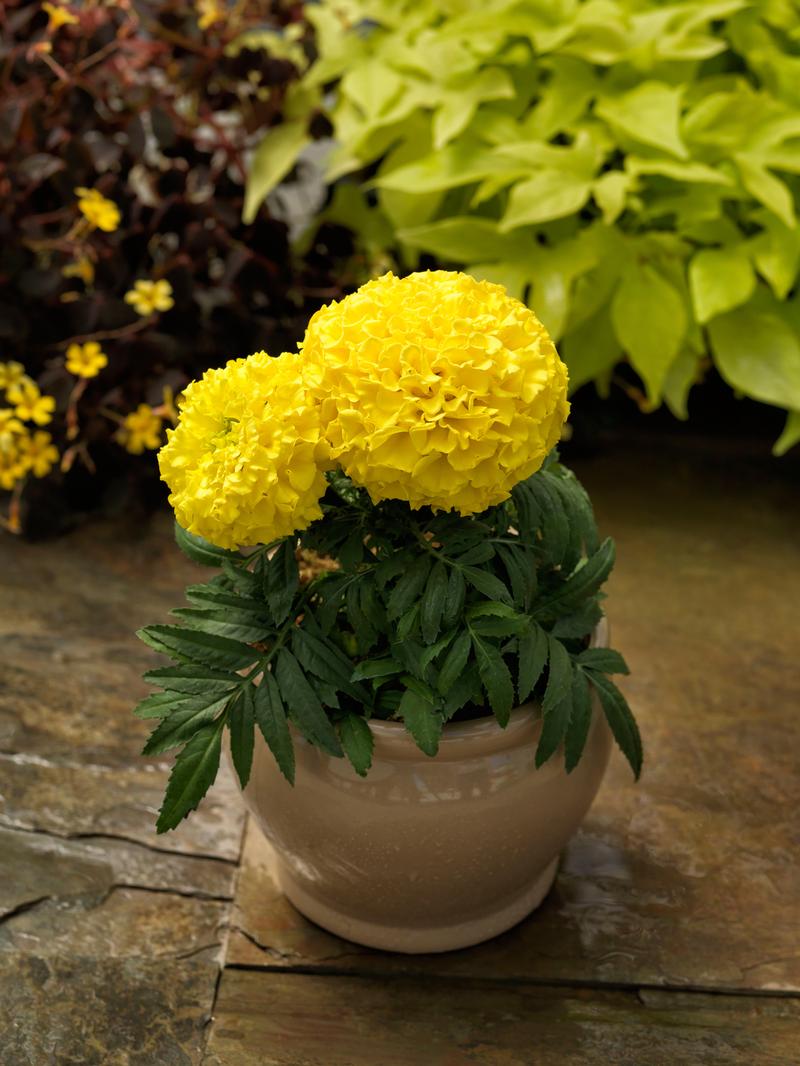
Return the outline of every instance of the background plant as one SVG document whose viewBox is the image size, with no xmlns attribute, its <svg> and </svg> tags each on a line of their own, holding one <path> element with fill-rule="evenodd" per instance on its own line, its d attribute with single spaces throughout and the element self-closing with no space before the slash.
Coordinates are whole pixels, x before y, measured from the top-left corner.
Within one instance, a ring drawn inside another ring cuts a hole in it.
<svg viewBox="0 0 800 1066">
<path fill-rule="evenodd" d="M 194 561 L 222 569 L 210 582 L 186 589 L 189 606 L 174 611 L 178 624 L 148 626 L 138 636 L 176 664 L 151 670 L 145 678 L 161 689 L 138 704 L 138 716 L 159 720 L 144 750 L 149 755 L 179 749 L 158 823 L 159 832 L 175 827 L 199 802 L 217 775 L 223 730 L 229 728 L 232 758 L 243 788 L 248 783 L 257 726 L 287 779 L 294 781 L 294 755 L 289 722 L 310 742 L 333 757 L 346 755 L 359 775 L 367 774 L 373 749 L 370 718 L 402 720 L 424 754 L 435 756 L 444 722 L 485 715 L 488 706 L 501 725 L 507 724 L 512 707 L 533 697 L 542 699 L 543 728 L 534 759 L 539 767 L 563 747 L 568 772 L 579 762 L 591 724 L 591 686 L 595 690 L 616 739 L 638 777 L 642 758 L 641 739 L 627 703 L 608 675 L 628 672 L 618 652 L 588 646 L 589 636 L 601 616 L 601 589 L 615 561 L 612 541 L 599 541 L 590 502 L 576 478 L 551 455 L 544 468 L 514 488 L 511 500 L 475 517 L 413 509 L 396 499 L 376 505 L 342 473 L 331 472 L 320 518 L 298 537 L 287 537 L 245 555 L 218 548 L 176 526 L 177 542 Z"/>
<path fill-rule="evenodd" d="M 479 6 L 459 0 L 323 0 L 304 11 L 315 29 L 318 58 L 302 80 L 311 107 L 319 107 L 323 89 L 332 89 L 330 116 L 338 145 L 328 175 L 337 180 L 326 217 L 353 228 L 369 256 L 389 251 L 411 268 L 422 254 L 506 285 L 511 293 L 527 299 L 553 335 L 570 369 L 573 389 L 593 379 L 605 391 L 620 360 L 627 359 L 642 385 L 625 387 L 645 411 L 665 402 L 677 417 L 686 418 L 688 390 L 714 366 L 736 392 L 788 410 L 785 430 L 775 448 L 780 455 L 800 438 L 800 299 L 798 295 L 800 170 L 800 7 L 796 0 L 697 0 L 668 4 L 644 0 L 489 0 Z M 274 165 L 255 169 L 250 179 L 253 203 L 284 172 L 308 137 L 301 120 L 269 133 L 260 154 Z"/>
<path fill-rule="evenodd" d="M 162 498 L 152 451 L 161 445 L 180 388 L 209 366 L 223 364 L 232 352 L 293 347 L 311 309 L 340 291 L 329 257 L 313 252 L 301 262 L 290 257 L 286 224 L 262 210 L 246 225 L 241 222 L 247 161 L 266 127 L 292 111 L 297 71 L 303 64 L 303 29 L 291 7 L 259 0 L 230 4 L 182 0 L 42 4 L 13 0 L 0 6 L 0 499 L 4 523 L 14 531 L 53 532 L 89 506 Z"/>
</svg>

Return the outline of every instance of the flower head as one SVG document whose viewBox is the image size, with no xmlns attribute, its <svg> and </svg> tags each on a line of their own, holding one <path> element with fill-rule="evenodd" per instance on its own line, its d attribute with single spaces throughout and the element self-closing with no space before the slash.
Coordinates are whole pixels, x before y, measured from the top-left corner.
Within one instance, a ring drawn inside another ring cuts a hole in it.
<svg viewBox="0 0 800 1066">
<path fill-rule="evenodd" d="M 82 345 L 74 343 L 68 346 L 66 353 L 65 367 L 70 373 L 81 378 L 93 378 L 108 364 L 108 359 L 97 342 L 88 342 Z"/>
<path fill-rule="evenodd" d="M 451 271 L 416 272 L 402 280 L 389 274 L 366 284 L 354 294 L 322 308 L 310 321 L 301 352 L 317 400 L 332 456 L 355 482 L 367 488 L 374 502 L 389 498 L 406 500 L 415 508 L 426 506 L 470 515 L 507 499 L 514 485 L 534 473 L 557 441 L 568 413 L 566 369 L 545 329 L 530 310 L 507 294 L 502 287 Z"/>
<path fill-rule="evenodd" d="M 118 228 L 121 218 L 119 209 L 115 203 L 102 195 L 98 190 L 83 187 L 79 187 L 74 190 L 78 200 L 78 208 L 91 225 L 106 232 L 113 232 Z"/>
<path fill-rule="evenodd" d="M 23 378 L 20 382 L 10 387 L 7 391 L 8 402 L 15 405 L 17 417 L 26 421 L 32 421 L 41 426 L 48 424 L 51 420 L 56 405 L 54 397 L 41 395 L 38 387 L 33 381 Z"/>
<path fill-rule="evenodd" d="M 318 503 L 325 491 L 326 450 L 320 439 L 319 409 L 308 401 L 300 357 L 288 353 L 274 359 L 262 352 L 209 371 L 185 390 L 177 429 L 167 430 L 168 442 L 159 454 L 161 472 L 171 491 L 170 500 L 180 525 L 220 546 L 227 547 L 265 543 L 305 528 L 322 514 Z"/>
<path fill-rule="evenodd" d="M 200 30 L 205 30 L 211 27 L 213 24 L 226 18 L 227 14 L 227 6 L 218 0 L 196 0 L 195 6 L 198 17 L 198 26 Z"/>
<path fill-rule="evenodd" d="M 42 10 L 48 15 L 48 23 L 47 30 L 51 33 L 56 32 L 61 26 L 71 24 L 77 24 L 79 21 L 77 17 L 68 10 L 61 6 L 44 1 L 41 5 Z"/>
<path fill-rule="evenodd" d="M 118 442 L 131 454 L 141 454 L 147 449 L 153 450 L 159 448 L 161 444 L 161 437 L 162 419 L 154 413 L 153 408 L 146 404 L 140 404 L 135 411 L 128 414 L 123 420 L 120 428 L 115 435 Z"/>
<path fill-rule="evenodd" d="M 21 421 L 17 418 L 14 410 L 10 408 L 0 408 L 0 451 L 8 451 L 15 446 L 15 439 L 17 435 L 24 432 L 24 427 Z"/>
<path fill-rule="evenodd" d="M 59 454 L 52 442 L 52 437 L 48 432 L 38 431 L 31 435 L 25 434 L 19 441 L 17 446 L 19 466 L 25 472 L 31 471 L 37 479 L 44 477 L 49 474 L 54 464 L 58 462 Z"/>
<path fill-rule="evenodd" d="M 62 276 L 66 278 L 79 278 L 87 287 L 93 284 L 95 276 L 95 271 L 94 264 L 88 256 L 84 255 L 79 255 L 74 261 L 64 266 L 61 271 Z"/>
<path fill-rule="evenodd" d="M 27 379 L 23 365 L 15 361 L 10 361 L 5 363 L 0 363 L 0 390 L 6 390 L 11 387 L 18 384 Z"/>
<path fill-rule="evenodd" d="M 165 280 L 154 281 L 147 279 L 140 279 L 135 282 L 133 289 L 126 293 L 124 299 L 140 316 L 147 316 L 156 312 L 165 312 L 174 306 L 172 295 L 173 291 L 170 283 Z"/>
</svg>

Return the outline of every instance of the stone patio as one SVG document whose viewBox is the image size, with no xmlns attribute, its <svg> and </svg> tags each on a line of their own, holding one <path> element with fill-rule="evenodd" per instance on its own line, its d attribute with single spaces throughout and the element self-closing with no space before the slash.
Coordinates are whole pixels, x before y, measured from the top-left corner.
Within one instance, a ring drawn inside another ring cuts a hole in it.
<svg viewBox="0 0 800 1066">
<path fill-rule="evenodd" d="M 224 776 L 199 810 L 175 832 L 158 838 L 152 828 L 170 763 L 138 757 L 148 727 L 129 712 L 146 689 L 139 676 L 155 659 L 132 635 L 137 626 L 163 618 L 198 571 L 174 549 L 166 515 L 144 530 L 99 523 L 53 543 L 32 545 L 0 537 L 0 1065 L 5 1066 L 250 1066 L 355 1066 L 585 1064 L 786 1066 L 800 1062 L 800 874 L 798 868 L 800 697 L 800 504 L 789 464 L 640 445 L 574 464 L 595 499 L 600 526 L 617 539 L 619 559 L 607 600 L 614 641 L 632 666 L 624 687 L 642 726 L 648 761 L 638 786 L 617 754 L 595 806 L 564 856 L 556 885 L 539 911 L 503 937 L 472 950 L 427 957 L 395 956 L 360 948 L 327 934 L 298 915 L 274 887 L 266 845 L 246 820 L 236 787 Z"/>
</svg>

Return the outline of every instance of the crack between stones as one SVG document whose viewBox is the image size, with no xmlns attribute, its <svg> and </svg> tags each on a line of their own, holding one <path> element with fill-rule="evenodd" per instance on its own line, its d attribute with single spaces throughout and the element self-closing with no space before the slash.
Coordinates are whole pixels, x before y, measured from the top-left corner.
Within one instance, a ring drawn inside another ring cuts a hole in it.
<svg viewBox="0 0 800 1066">
<path fill-rule="evenodd" d="M 236 924 L 231 924 L 231 930 L 239 933 L 263 953 L 279 960 L 290 961 L 305 958 L 301 953 L 277 948 L 260 942 L 255 936 Z M 364 958 L 364 952 L 348 950 L 325 956 L 318 956 L 313 965 L 320 963 L 348 958 Z M 239 968 L 248 969 L 257 969 L 261 967 L 244 964 L 226 964 L 226 968 L 235 969 Z M 337 974 L 336 968 L 319 967 L 320 974 Z M 305 964 L 290 967 L 293 971 L 298 972 L 306 968 Z M 286 972 L 284 967 L 264 967 L 264 969 Z M 343 971 L 343 975 L 352 975 L 352 971 Z M 364 971 L 365 977 L 368 972 Z"/>
<path fill-rule="evenodd" d="M 158 846 L 124 834 L 92 831 L 68 832 L 62 833 L 36 827 L 0 822 L 0 828 L 10 831 L 22 833 L 30 833 L 47 837 L 54 840 L 87 840 L 105 840 L 122 842 L 139 847 L 158 855 L 167 855 L 181 859 L 217 862 L 229 866 L 238 867 L 240 860 L 202 852 L 186 852 Z"/>
<path fill-rule="evenodd" d="M 0 916 L 0 926 L 27 912 L 35 909 L 42 904 L 51 900 L 53 897 L 45 895 L 31 900 L 26 900 L 12 908 Z"/>
<path fill-rule="evenodd" d="M 153 886 L 124 882 L 114 882 L 106 895 L 105 899 L 115 891 L 123 889 L 142 892 L 174 896 L 185 898 L 225 903 L 233 903 L 233 895 L 217 895 L 198 890 L 187 890 L 162 886 Z"/>
</svg>

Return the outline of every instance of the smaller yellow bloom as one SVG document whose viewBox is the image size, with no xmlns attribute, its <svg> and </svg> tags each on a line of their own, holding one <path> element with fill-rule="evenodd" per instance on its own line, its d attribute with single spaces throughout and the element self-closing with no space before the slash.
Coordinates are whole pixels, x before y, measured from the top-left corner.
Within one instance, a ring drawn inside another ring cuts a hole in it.
<svg viewBox="0 0 800 1066">
<path fill-rule="evenodd" d="M 164 386 L 162 393 L 162 403 L 158 411 L 164 418 L 169 420 L 173 425 L 177 424 L 179 417 L 178 403 L 181 397 L 181 393 L 176 397 L 173 389 L 169 386 Z"/>
<path fill-rule="evenodd" d="M 87 255 L 81 255 L 72 262 L 63 267 L 61 272 L 63 277 L 68 278 L 76 277 L 83 281 L 84 285 L 89 286 L 93 284 L 95 273 L 94 265 Z"/>
<path fill-rule="evenodd" d="M 15 361 L 10 361 L 6 363 L 0 363 L 0 390 L 6 390 L 12 386 L 19 384 L 26 378 L 24 366 L 20 363 Z"/>
<path fill-rule="evenodd" d="M 63 7 L 45 1 L 41 6 L 42 10 L 48 15 L 48 23 L 47 30 L 51 33 L 56 32 L 61 26 L 71 24 L 77 24 L 79 21 L 77 17 L 68 10 Z"/>
<path fill-rule="evenodd" d="M 35 477 L 41 478 L 49 474 L 53 467 L 59 460 L 59 452 L 53 444 L 51 434 L 38 430 L 34 435 L 25 435 L 18 444 L 19 465 L 24 472 L 32 472 Z"/>
<path fill-rule="evenodd" d="M 85 378 L 95 377 L 108 363 L 108 358 L 97 342 L 88 342 L 83 345 L 73 343 L 67 347 L 65 364 L 68 371 L 78 377 Z"/>
<path fill-rule="evenodd" d="M 78 200 L 78 208 L 92 226 L 107 232 L 113 232 L 119 227 L 121 216 L 119 209 L 115 203 L 105 197 L 97 190 L 84 187 L 79 187 L 74 190 Z"/>
<path fill-rule="evenodd" d="M 225 3 L 221 4 L 218 0 L 196 0 L 195 6 L 198 17 L 198 25 L 201 30 L 205 30 L 211 27 L 214 23 L 224 20 L 227 15 L 227 9 Z"/>
<path fill-rule="evenodd" d="M 24 427 L 21 421 L 17 418 L 13 409 L 9 408 L 0 408 L 0 451 L 7 452 L 15 447 L 15 437 L 24 432 Z"/>
<path fill-rule="evenodd" d="M 7 394 L 9 402 L 15 405 L 18 418 L 28 421 L 32 421 L 41 426 L 48 424 L 51 420 L 55 407 L 55 399 L 50 396 L 42 396 L 37 385 L 29 380 L 24 380 L 8 389 Z"/>
<path fill-rule="evenodd" d="M 156 312 L 165 312 L 174 306 L 171 284 L 165 280 L 154 281 L 146 279 L 141 279 L 136 281 L 133 288 L 126 293 L 124 299 L 140 316 L 147 316 Z"/>
<path fill-rule="evenodd" d="M 161 437 L 162 419 L 155 414 L 152 408 L 146 404 L 140 404 L 136 410 L 128 414 L 123 420 L 122 426 L 115 435 L 118 442 L 129 452 L 133 454 L 141 454 L 146 449 L 158 449 L 161 445 Z"/>
</svg>

